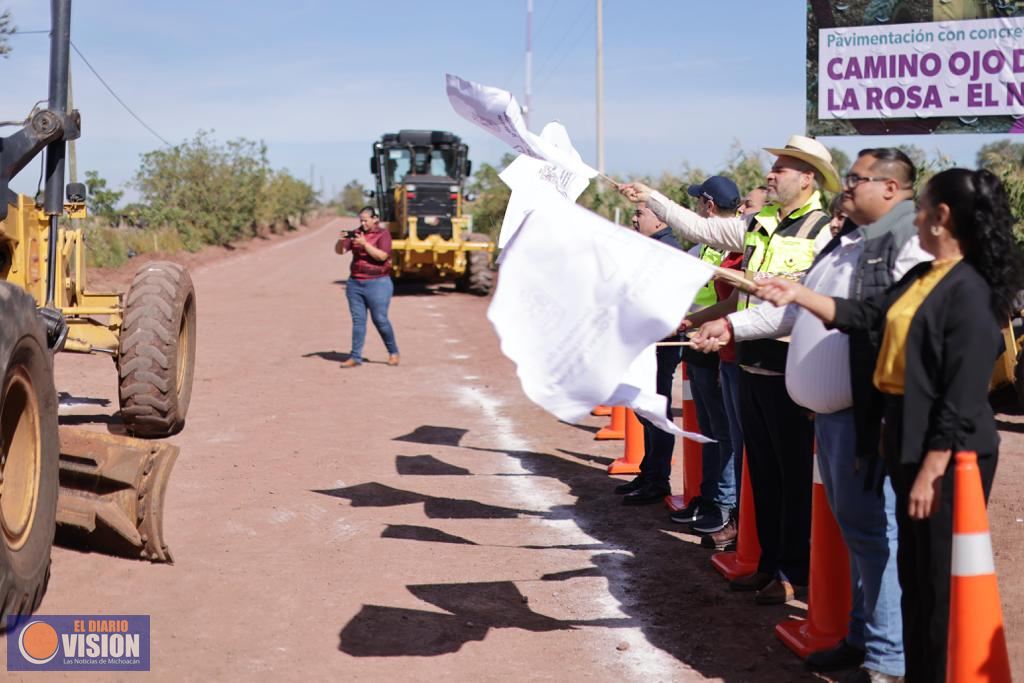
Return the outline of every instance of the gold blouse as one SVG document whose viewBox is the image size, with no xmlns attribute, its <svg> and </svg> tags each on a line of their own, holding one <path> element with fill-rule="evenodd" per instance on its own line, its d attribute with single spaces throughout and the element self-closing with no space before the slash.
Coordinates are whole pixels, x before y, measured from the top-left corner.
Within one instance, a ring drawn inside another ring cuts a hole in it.
<svg viewBox="0 0 1024 683">
<path fill-rule="evenodd" d="M 906 341 L 911 323 L 919 307 L 934 288 L 962 258 L 933 261 L 931 269 L 913 283 L 889 308 L 886 314 L 885 330 L 873 378 L 875 386 L 884 393 L 895 395 L 904 395 L 906 359 Z"/>
</svg>

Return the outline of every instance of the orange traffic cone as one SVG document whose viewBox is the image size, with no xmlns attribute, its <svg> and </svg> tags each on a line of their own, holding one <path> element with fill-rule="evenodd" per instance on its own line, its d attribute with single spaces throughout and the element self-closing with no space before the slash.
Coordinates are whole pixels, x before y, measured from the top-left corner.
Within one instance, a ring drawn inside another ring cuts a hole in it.
<svg viewBox="0 0 1024 683">
<path fill-rule="evenodd" d="M 599 405 L 592 409 L 590 415 L 597 417 L 610 416 L 612 410 L 610 406 Z"/>
<path fill-rule="evenodd" d="M 761 552 L 757 531 L 752 489 L 746 455 L 744 450 L 741 483 L 739 517 L 739 524 L 736 550 L 716 553 L 711 558 L 712 565 L 729 581 L 752 574 L 757 571 Z"/>
<path fill-rule="evenodd" d="M 608 473 L 613 475 L 624 474 L 638 474 L 640 470 L 640 464 L 645 454 L 643 427 L 633 410 L 624 409 L 626 414 L 624 436 L 624 456 L 616 460 L 608 466 Z"/>
<path fill-rule="evenodd" d="M 683 439 L 683 495 L 669 496 L 665 499 L 666 506 L 673 512 L 684 509 L 691 499 L 700 494 L 700 487 L 702 475 L 702 445 L 687 439 Z M 682 363 L 683 391 L 682 410 L 683 430 L 699 434 L 700 430 L 687 372 L 687 365 Z"/>
<path fill-rule="evenodd" d="M 611 409 L 611 419 L 609 425 L 597 432 L 595 436 L 595 440 L 619 440 L 623 439 L 625 435 L 626 415 L 627 408 L 621 406 L 613 406 Z"/>
<path fill-rule="evenodd" d="M 950 605 L 946 681 L 955 683 L 994 682 L 1010 682 L 1011 675 L 982 484 L 975 452 L 963 452 L 956 455 L 953 512 L 953 532 Z"/>
<path fill-rule="evenodd" d="M 851 582 L 848 551 L 837 523 L 829 506 L 818 465 L 818 459 L 815 454 L 813 483 L 809 582 L 807 619 L 790 619 L 777 625 L 774 630 L 779 639 L 803 659 L 812 652 L 833 647 L 846 636 L 851 608 Z"/>
</svg>

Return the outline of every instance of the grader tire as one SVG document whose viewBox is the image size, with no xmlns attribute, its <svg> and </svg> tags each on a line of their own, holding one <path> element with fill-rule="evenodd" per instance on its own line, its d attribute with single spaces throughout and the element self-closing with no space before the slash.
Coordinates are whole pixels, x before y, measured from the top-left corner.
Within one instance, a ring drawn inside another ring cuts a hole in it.
<svg viewBox="0 0 1024 683">
<path fill-rule="evenodd" d="M 22 290 L 4 282 L 0 282 L 0 420 L 0 471 L 2 478 L 0 495 L 0 629 L 11 626 L 6 617 L 31 614 L 39 607 L 45 593 L 50 575 L 51 549 L 55 531 L 58 491 L 59 442 L 57 424 L 57 395 L 54 387 L 52 356 L 47 347 L 45 329 L 32 298 Z"/>
<path fill-rule="evenodd" d="M 489 252 L 483 251 L 472 251 L 467 253 L 467 269 L 462 281 L 462 288 L 472 294 L 479 296 L 488 296 L 494 288 L 496 273 L 491 264 Z M 489 238 L 485 235 L 477 233 L 472 233 L 467 237 L 471 241 L 488 242 Z"/>
<path fill-rule="evenodd" d="M 118 368 L 121 417 L 129 434 L 140 437 L 159 438 L 175 434 L 183 428 L 191 396 L 194 372 L 196 328 L 196 308 L 194 287 L 188 272 L 183 266 L 169 262 L 152 262 L 137 273 L 125 297 L 124 315 L 119 342 Z"/>
</svg>

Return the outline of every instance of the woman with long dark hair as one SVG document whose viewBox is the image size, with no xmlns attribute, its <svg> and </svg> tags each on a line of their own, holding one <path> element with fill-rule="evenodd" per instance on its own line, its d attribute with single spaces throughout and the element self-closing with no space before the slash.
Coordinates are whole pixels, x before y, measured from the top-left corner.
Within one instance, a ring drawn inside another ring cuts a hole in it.
<svg viewBox="0 0 1024 683">
<path fill-rule="evenodd" d="M 934 175 L 918 199 L 915 221 L 921 245 L 936 260 L 918 265 L 881 296 L 865 301 L 828 298 L 793 282 L 775 278 L 760 285 L 756 296 L 779 305 L 794 303 L 807 309 L 828 325 L 841 330 L 882 329 L 882 343 L 873 378 L 877 388 L 885 394 L 882 451 L 896 491 L 899 541 L 897 560 L 901 585 L 907 681 L 945 681 L 952 541 L 953 455 L 959 451 L 976 451 L 986 502 L 996 469 L 999 439 L 987 392 L 994 365 L 1003 348 L 1001 329 L 1010 319 L 1013 298 L 1024 283 L 1021 252 L 1013 237 L 1013 219 L 1004 187 L 993 173 L 955 168 Z"/>
<path fill-rule="evenodd" d="M 382 227 L 374 207 L 366 206 L 359 213 L 360 227 L 349 235 L 343 235 L 335 245 L 335 253 L 342 254 L 350 250 L 353 254 L 350 269 L 350 276 L 346 284 L 346 295 L 352 319 L 352 344 L 350 357 L 341 363 L 341 368 L 352 368 L 360 366 L 363 361 L 362 352 L 366 334 L 367 312 L 379 333 L 389 354 L 387 365 L 398 366 L 400 357 L 394 331 L 388 316 L 388 310 L 394 289 L 391 277 L 392 261 L 391 237 L 389 231 Z"/>
</svg>

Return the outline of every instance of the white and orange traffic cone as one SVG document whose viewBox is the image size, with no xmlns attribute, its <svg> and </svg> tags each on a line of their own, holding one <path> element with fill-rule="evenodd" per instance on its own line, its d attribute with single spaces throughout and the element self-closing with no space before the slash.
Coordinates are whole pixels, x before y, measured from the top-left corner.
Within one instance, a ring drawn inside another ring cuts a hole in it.
<svg viewBox="0 0 1024 683">
<path fill-rule="evenodd" d="M 674 512 L 685 509 L 694 496 L 699 496 L 702 473 L 702 444 L 683 438 L 683 495 L 666 496 L 665 503 L 670 511 Z M 694 433 L 700 433 L 700 429 L 687 371 L 687 365 L 682 363 L 682 408 L 683 430 Z"/>
<path fill-rule="evenodd" d="M 711 558 L 712 565 L 729 581 L 755 573 L 758 567 L 761 551 L 757 532 L 752 487 L 749 476 L 749 468 L 744 450 L 741 481 L 738 532 L 736 550 L 716 553 Z"/>
<path fill-rule="evenodd" d="M 595 440 L 621 440 L 625 438 L 626 416 L 626 408 L 622 406 L 613 406 L 610 413 L 611 417 L 609 425 L 595 433 Z"/>
<path fill-rule="evenodd" d="M 954 476 L 953 529 L 950 604 L 946 677 L 947 683 L 1010 683 L 1011 677 L 1007 647 L 983 489 L 976 454 L 972 452 L 957 453 Z"/>
<path fill-rule="evenodd" d="M 624 409 L 626 414 L 625 418 L 624 441 L 624 449 L 623 456 L 611 463 L 608 467 L 608 473 L 613 475 L 626 474 L 639 474 L 640 466 L 645 454 L 644 436 L 643 427 L 633 410 Z"/>
<path fill-rule="evenodd" d="M 851 581 L 848 551 L 828 502 L 818 466 L 818 457 L 814 455 L 808 608 L 806 619 L 791 619 L 778 624 L 775 628 L 776 636 L 800 657 L 805 658 L 812 652 L 833 647 L 847 635 L 851 605 Z"/>
</svg>

